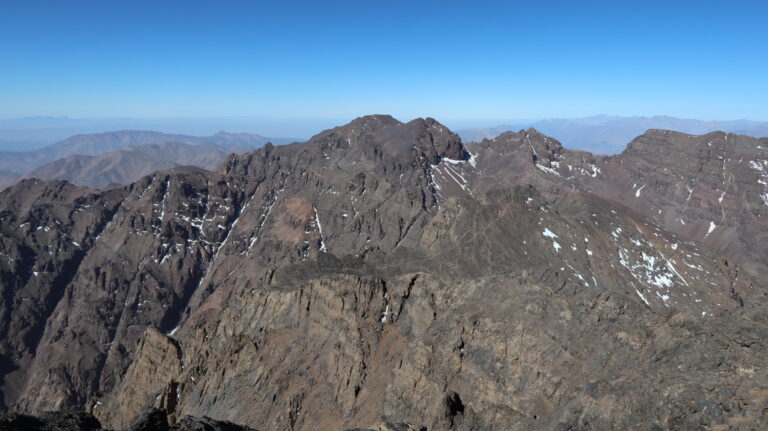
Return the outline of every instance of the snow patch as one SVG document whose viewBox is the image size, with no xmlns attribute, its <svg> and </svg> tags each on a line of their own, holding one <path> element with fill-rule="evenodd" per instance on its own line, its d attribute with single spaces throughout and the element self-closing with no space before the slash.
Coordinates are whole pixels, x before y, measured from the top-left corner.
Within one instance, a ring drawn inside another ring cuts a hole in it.
<svg viewBox="0 0 768 431">
<path fill-rule="evenodd" d="M 558 236 L 556 235 L 547 228 L 546 227 L 542 234 L 546 237 L 551 238 L 558 238 Z"/>
<path fill-rule="evenodd" d="M 646 305 L 650 306 L 650 303 L 645 297 L 639 290 L 635 289 L 635 290 L 637 294 Z"/>
<path fill-rule="evenodd" d="M 536 168 L 537 168 L 542 171 L 559 177 L 561 176 L 558 172 L 551 168 L 543 166 L 537 163 L 535 163 Z"/>
<path fill-rule="evenodd" d="M 316 207 L 313 206 L 314 213 L 315 217 L 315 222 L 318 228 L 318 232 L 320 236 L 320 251 L 326 252 L 327 251 L 324 239 L 322 228 Z"/>
<path fill-rule="evenodd" d="M 385 310 L 381 318 L 380 322 L 385 323 L 387 323 L 388 318 L 390 314 L 390 306 L 388 303 L 385 308 Z"/>
</svg>

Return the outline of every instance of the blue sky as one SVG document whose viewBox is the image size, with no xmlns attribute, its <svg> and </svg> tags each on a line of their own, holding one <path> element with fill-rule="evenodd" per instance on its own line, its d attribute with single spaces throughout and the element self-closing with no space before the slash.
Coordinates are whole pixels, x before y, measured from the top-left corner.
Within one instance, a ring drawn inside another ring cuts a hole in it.
<svg viewBox="0 0 768 431">
<path fill-rule="evenodd" d="M 428 115 L 439 119 L 492 120 L 609 115 L 669 115 L 688 118 L 768 120 L 768 2 L 620 2 L 546 1 L 528 2 L 456 1 L 386 2 L 84 1 L 3 1 L 0 5 L 0 119 L 42 115 L 77 117 L 207 117 L 252 116 L 276 118 L 348 118 L 369 113 L 390 113 L 402 119 Z"/>
</svg>

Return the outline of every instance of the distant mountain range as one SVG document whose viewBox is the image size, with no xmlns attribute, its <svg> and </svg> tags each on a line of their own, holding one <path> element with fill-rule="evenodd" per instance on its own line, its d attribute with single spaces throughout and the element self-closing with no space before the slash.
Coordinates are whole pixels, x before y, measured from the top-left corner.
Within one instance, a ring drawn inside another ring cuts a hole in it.
<svg viewBox="0 0 768 431">
<path fill-rule="evenodd" d="M 243 117 L 154 118 L 74 118 L 41 116 L 5 119 L 0 119 L 0 151 L 32 151 L 76 135 L 90 134 L 120 130 L 156 130 L 171 134 L 180 134 L 198 136 L 209 136 L 221 130 L 259 131 L 260 135 L 274 137 L 290 137 L 289 142 L 306 139 L 318 130 L 337 124 L 341 119 L 285 118 Z"/>
<path fill-rule="evenodd" d="M 123 184 L 134 181 L 144 175 L 158 170 L 188 164 L 211 169 L 221 163 L 227 154 L 247 152 L 259 148 L 269 141 L 276 144 L 287 143 L 287 138 L 269 138 L 254 134 L 221 132 L 205 137 L 148 131 L 126 130 L 111 132 L 76 135 L 40 149 L 24 152 L 0 151 L 0 187 L 4 187 L 23 177 L 65 180 L 81 185 L 93 187 L 103 187 L 113 183 Z"/>
<path fill-rule="evenodd" d="M 757 137 L 768 137 L 768 122 L 760 122 L 747 120 L 725 121 L 706 121 L 691 119 L 683 119 L 666 116 L 640 117 L 624 117 L 601 115 L 577 119 L 553 119 L 522 121 L 487 128 L 469 128 L 457 131 L 464 142 L 478 142 L 484 139 L 491 139 L 507 131 L 517 131 L 533 127 L 543 133 L 554 137 L 561 141 L 566 148 L 583 150 L 601 154 L 616 154 L 621 152 L 632 139 L 650 129 L 674 130 L 686 133 L 698 135 L 716 131 L 723 131 Z"/>
<path fill-rule="evenodd" d="M 48 180 L 65 180 L 75 184 L 96 188 L 103 188 L 113 185 L 128 184 L 156 171 L 187 165 L 208 169 L 212 169 L 223 163 L 228 155 L 234 153 L 243 152 L 256 147 L 203 143 L 205 144 L 192 145 L 174 141 L 157 144 L 148 144 L 124 147 L 101 155 L 75 155 L 56 160 L 38 168 L 29 173 L 24 177 Z"/>
</svg>

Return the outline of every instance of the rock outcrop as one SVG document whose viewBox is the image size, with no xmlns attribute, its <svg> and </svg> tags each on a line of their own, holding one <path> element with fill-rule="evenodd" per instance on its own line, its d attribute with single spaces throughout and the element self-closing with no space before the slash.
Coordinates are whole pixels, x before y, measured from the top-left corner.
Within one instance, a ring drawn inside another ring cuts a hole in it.
<svg viewBox="0 0 768 431">
<path fill-rule="evenodd" d="M 80 412 L 57 411 L 44 413 L 39 417 L 10 413 L 0 413 L 0 430 L 7 431 L 110 431 L 101 427 L 101 423 L 91 414 Z M 255 431 L 250 428 L 234 424 L 227 421 L 219 421 L 206 417 L 201 418 L 186 416 L 176 423 L 170 426 L 166 411 L 158 409 L 147 409 L 138 414 L 135 421 L 128 427 L 120 429 L 127 431 Z"/>
<path fill-rule="evenodd" d="M 89 414 L 81 412 L 47 412 L 38 417 L 12 413 L 4 413 L 0 414 L 0 429 L 11 431 L 102 431 L 101 425 L 97 419 Z"/>
</svg>

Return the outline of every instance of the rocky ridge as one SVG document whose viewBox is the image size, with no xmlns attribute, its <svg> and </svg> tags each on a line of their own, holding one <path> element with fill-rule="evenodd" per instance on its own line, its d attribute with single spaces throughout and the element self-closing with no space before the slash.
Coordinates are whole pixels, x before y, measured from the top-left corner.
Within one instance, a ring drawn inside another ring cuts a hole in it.
<svg viewBox="0 0 768 431">
<path fill-rule="evenodd" d="M 765 421 L 767 375 L 762 363 L 768 331 L 764 259 L 759 238 L 763 228 L 759 170 L 762 141 L 727 134 L 734 144 L 676 159 L 663 152 L 688 150 L 708 138 L 675 135 L 671 142 L 654 132 L 633 142 L 621 156 L 605 157 L 565 150 L 558 142 L 531 129 L 465 146 L 455 134 L 431 118 L 402 123 L 389 116 L 367 116 L 297 143 L 232 157 L 215 172 L 185 168 L 156 173 L 128 186 L 107 191 L 85 190 L 63 183 L 28 180 L 3 192 L 0 202 L 0 275 L 4 301 L 3 392 L 6 408 L 32 413 L 55 409 L 87 409 L 109 428 L 126 429 L 148 407 L 164 409 L 172 426 L 187 416 L 207 416 L 263 429 L 340 429 L 403 421 L 432 429 L 559 429 L 746 427 Z M 718 196 L 716 160 L 729 150 L 731 179 L 720 209 L 734 215 L 732 236 L 699 228 L 712 219 L 711 196 Z M 665 171 L 696 180 L 699 189 L 683 207 Z"/>
</svg>

